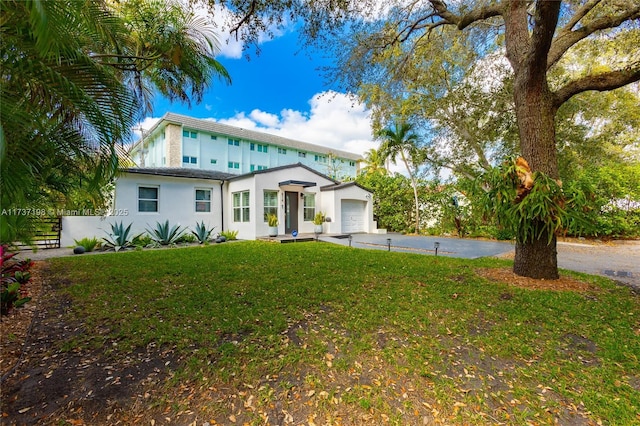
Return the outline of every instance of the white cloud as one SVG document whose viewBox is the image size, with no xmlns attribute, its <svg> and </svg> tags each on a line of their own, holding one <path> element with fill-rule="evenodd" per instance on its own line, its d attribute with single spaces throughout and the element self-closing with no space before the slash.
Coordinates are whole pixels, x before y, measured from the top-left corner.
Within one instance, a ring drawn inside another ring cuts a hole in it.
<svg viewBox="0 0 640 426">
<path fill-rule="evenodd" d="M 224 119 L 213 119 L 221 123 L 269 133 L 338 150 L 350 152 L 362 155 L 370 149 L 378 147 L 378 142 L 374 142 L 371 134 L 370 119 L 370 112 L 360 103 L 348 95 L 330 91 L 317 94 L 309 101 L 310 111 L 306 113 L 289 109 L 282 110 L 279 114 L 275 114 L 259 110 L 253 110 L 248 114 L 241 112 L 230 118 Z"/>
<path fill-rule="evenodd" d="M 131 129 L 133 134 L 132 138 L 134 142 L 140 139 L 141 133 L 141 129 L 146 131 L 152 128 L 160 119 L 160 117 L 145 117 L 143 121 L 138 123 Z"/>
</svg>

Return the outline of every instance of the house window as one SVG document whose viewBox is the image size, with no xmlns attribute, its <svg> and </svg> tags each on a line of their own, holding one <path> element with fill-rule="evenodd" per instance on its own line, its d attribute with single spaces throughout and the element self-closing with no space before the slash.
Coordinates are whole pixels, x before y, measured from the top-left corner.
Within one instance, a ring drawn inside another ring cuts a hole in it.
<svg viewBox="0 0 640 426">
<path fill-rule="evenodd" d="M 233 204 L 234 222 L 249 222 L 250 211 L 249 206 L 249 191 L 239 192 L 233 193 Z"/>
<path fill-rule="evenodd" d="M 266 223 L 269 214 L 277 215 L 278 201 L 278 191 L 264 191 L 264 219 Z"/>
<path fill-rule="evenodd" d="M 239 139 L 236 139 L 228 138 L 228 145 L 235 146 L 239 146 L 240 144 L 240 143 Z"/>
<path fill-rule="evenodd" d="M 286 155 L 287 153 L 287 149 L 285 148 L 278 148 L 278 152 L 279 154 L 283 154 Z"/>
<path fill-rule="evenodd" d="M 183 156 L 183 163 L 192 164 L 197 164 L 197 157 L 187 156 Z"/>
<path fill-rule="evenodd" d="M 195 189 L 195 212 L 211 212 L 211 189 Z"/>
<path fill-rule="evenodd" d="M 303 204 L 304 206 L 304 221 L 313 221 L 315 214 L 315 194 L 304 194 Z"/>
<path fill-rule="evenodd" d="M 240 163 L 236 162 L 229 161 L 228 164 L 228 168 L 231 169 L 239 169 L 239 164 Z"/>
<path fill-rule="evenodd" d="M 306 152 L 298 152 L 298 156 L 302 158 L 306 158 Z"/>
<path fill-rule="evenodd" d="M 140 186 L 138 189 L 138 212 L 158 212 L 158 197 L 159 187 L 149 187 Z"/>
</svg>

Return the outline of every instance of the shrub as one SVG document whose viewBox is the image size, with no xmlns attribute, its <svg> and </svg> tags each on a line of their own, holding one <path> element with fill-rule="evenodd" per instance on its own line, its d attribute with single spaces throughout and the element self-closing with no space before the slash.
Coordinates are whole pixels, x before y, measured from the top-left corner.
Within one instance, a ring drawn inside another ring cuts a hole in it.
<svg viewBox="0 0 640 426">
<path fill-rule="evenodd" d="M 147 229 L 147 231 L 150 235 L 152 240 L 162 245 L 175 244 L 182 235 L 187 229 L 181 229 L 181 225 L 175 225 L 170 228 L 169 220 L 167 220 L 163 223 L 157 222 L 155 229 Z"/>
<path fill-rule="evenodd" d="M 125 228 L 124 228 L 122 222 L 111 224 L 112 233 L 107 233 L 108 237 L 103 239 L 105 243 L 104 247 L 108 249 L 112 249 L 116 251 L 116 252 L 122 249 L 125 249 L 132 246 L 131 240 L 135 238 L 130 239 L 129 237 L 130 231 L 132 224 Z"/>
<path fill-rule="evenodd" d="M 194 243 L 194 242 L 198 241 L 196 236 L 193 235 L 188 233 L 183 233 L 175 242 L 175 243 L 184 244 Z"/>
<path fill-rule="evenodd" d="M 0 271 L 0 315 L 7 315 L 13 308 L 22 306 L 32 299 L 26 296 L 26 291 L 23 286 L 29 282 L 31 277 L 28 271 L 34 263 L 30 260 L 14 260 L 13 257 L 18 253 L 8 253 L 8 246 L 2 245 L 0 248 L 0 256 L 2 261 Z"/>
<path fill-rule="evenodd" d="M 195 230 L 191 231 L 199 243 L 202 244 L 208 241 L 215 227 L 207 228 L 203 221 L 200 223 L 196 223 Z"/>
<path fill-rule="evenodd" d="M 315 214 L 313 221 L 314 225 L 321 225 L 324 223 L 325 217 L 324 213 L 323 212 L 319 212 Z"/>
<path fill-rule="evenodd" d="M 92 238 L 85 237 L 80 240 L 74 240 L 76 246 L 82 246 L 85 250 L 87 252 L 91 252 L 95 249 L 100 246 L 100 243 L 98 239 L 94 237 Z"/>
<path fill-rule="evenodd" d="M 136 248 L 140 247 L 141 248 L 149 246 L 153 244 L 153 241 L 151 237 L 147 234 L 142 234 L 135 236 L 132 240 L 132 245 L 136 247 Z"/>
<path fill-rule="evenodd" d="M 239 231 L 235 230 L 236 231 L 229 230 L 231 231 L 221 231 L 219 235 L 225 237 L 227 241 L 235 240 L 237 239 L 237 235 Z"/>
</svg>

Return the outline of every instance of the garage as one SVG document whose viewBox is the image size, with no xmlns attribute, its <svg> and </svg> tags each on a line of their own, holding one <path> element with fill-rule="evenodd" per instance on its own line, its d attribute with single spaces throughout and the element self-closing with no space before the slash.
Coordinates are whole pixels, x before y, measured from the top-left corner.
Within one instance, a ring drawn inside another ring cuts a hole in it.
<svg viewBox="0 0 640 426">
<path fill-rule="evenodd" d="M 365 232 L 365 220 L 366 202 L 357 200 L 341 200 L 341 233 L 352 233 Z"/>
</svg>

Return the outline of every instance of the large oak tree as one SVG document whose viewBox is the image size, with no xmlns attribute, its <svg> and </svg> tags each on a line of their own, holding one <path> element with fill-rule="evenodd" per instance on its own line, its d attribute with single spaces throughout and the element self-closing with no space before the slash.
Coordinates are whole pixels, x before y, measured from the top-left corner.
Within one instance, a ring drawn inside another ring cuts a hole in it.
<svg viewBox="0 0 640 426">
<path fill-rule="evenodd" d="M 636 0 L 576 0 L 566 1 L 540 0 L 535 1 L 513 0 L 459 1 L 417 0 L 381 2 L 363 0 L 325 1 L 318 0 L 291 2 L 286 0 L 266 2 L 251 0 L 235 0 L 229 1 L 209 0 L 210 4 L 227 3 L 238 15 L 234 32 L 247 28 L 246 37 L 255 39 L 257 32 L 283 20 L 288 11 L 304 19 L 304 33 L 312 40 L 327 40 L 344 34 L 341 29 L 348 28 L 352 35 L 351 52 L 346 52 L 345 38 L 340 39 L 340 49 L 347 54 L 367 58 L 372 58 L 401 44 L 427 42 L 432 34 L 445 27 L 455 28 L 460 34 L 488 27 L 495 32 L 495 40 L 477 45 L 478 50 L 489 52 L 502 48 L 513 70 L 513 96 L 521 153 L 533 170 L 554 179 L 559 178 L 555 121 L 558 109 L 575 95 L 588 91 L 609 91 L 640 80 L 640 44 L 627 43 L 629 38 L 637 38 L 640 3 Z M 517 242 L 514 269 L 516 274 L 537 278 L 558 279 L 556 240 L 541 224 L 532 224 L 541 231 Z M 551 87 L 548 74 L 573 49 L 591 39 L 605 37 L 613 45 L 626 46 L 608 66 L 583 70 L 570 76 Z M 357 88 L 358 74 L 354 72 L 349 82 Z"/>
</svg>

